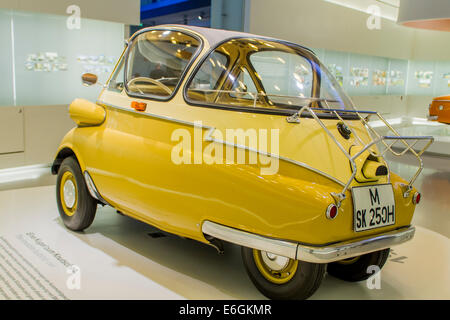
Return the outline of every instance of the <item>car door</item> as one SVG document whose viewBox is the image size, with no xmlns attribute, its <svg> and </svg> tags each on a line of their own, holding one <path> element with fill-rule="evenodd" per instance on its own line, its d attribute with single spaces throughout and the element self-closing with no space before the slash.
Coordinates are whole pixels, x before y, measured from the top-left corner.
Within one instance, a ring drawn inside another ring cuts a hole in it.
<svg viewBox="0 0 450 320">
<path fill-rule="evenodd" d="M 125 213 L 164 229 L 170 229 L 171 209 L 168 203 L 174 203 L 166 197 L 173 196 L 174 185 L 168 185 L 177 180 L 171 177 L 171 149 L 169 145 L 172 132 L 182 124 L 176 121 L 167 121 L 169 111 L 177 104 L 173 100 L 184 74 L 200 50 L 200 41 L 197 37 L 182 32 L 167 30 L 152 30 L 139 35 L 132 41 L 113 74 L 107 86 L 100 96 L 98 103 L 106 108 L 107 116 L 95 144 L 95 158 L 88 162 L 88 169 L 102 197 L 112 205 Z"/>
</svg>

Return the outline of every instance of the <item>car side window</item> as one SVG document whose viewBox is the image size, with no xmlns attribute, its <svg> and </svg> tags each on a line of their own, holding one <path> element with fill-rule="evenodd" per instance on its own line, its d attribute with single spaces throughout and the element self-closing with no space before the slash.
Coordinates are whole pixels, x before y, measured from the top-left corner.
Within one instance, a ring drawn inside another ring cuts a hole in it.
<svg viewBox="0 0 450 320">
<path fill-rule="evenodd" d="M 272 95 L 270 99 L 275 102 L 278 100 L 277 95 L 308 97 L 312 96 L 313 80 L 313 70 L 310 62 L 304 57 L 288 52 L 272 51 L 254 52 L 250 57 L 250 61 L 259 77 L 266 93 Z"/>
<path fill-rule="evenodd" d="M 133 95 L 165 98 L 172 96 L 181 79 L 186 68 L 194 57 L 197 51 L 200 47 L 200 41 L 192 36 L 182 32 L 166 30 L 153 30 L 141 34 L 134 39 L 131 46 L 127 60 L 126 69 L 126 81 L 125 86 L 128 93 Z"/>
<path fill-rule="evenodd" d="M 228 59 L 223 53 L 217 52 L 212 52 L 209 57 L 198 71 L 192 82 L 190 88 L 193 90 L 197 89 L 202 90 L 214 90 L 218 88 L 219 82 L 219 78 L 227 71 Z"/>
<path fill-rule="evenodd" d="M 247 69 L 242 66 L 241 71 L 233 83 L 231 91 L 230 96 L 234 98 L 248 99 L 253 100 L 257 91 L 256 87 Z M 242 94 L 238 93 L 242 91 Z"/>
</svg>

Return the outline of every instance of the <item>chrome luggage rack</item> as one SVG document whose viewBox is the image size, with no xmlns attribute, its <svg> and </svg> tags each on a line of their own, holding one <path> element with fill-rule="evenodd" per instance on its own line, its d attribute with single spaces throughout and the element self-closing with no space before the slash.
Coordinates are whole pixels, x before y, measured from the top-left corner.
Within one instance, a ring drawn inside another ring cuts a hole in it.
<svg viewBox="0 0 450 320">
<path fill-rule="evenodd" d="M 381 157 L 389 151 L 395 156 L 402 156 L 410 151 L 419 163 L 418 169 L 407 185 L 404 185 L 403 194 L 405 198 L 409 196 L 413 184 L 423 169 L 423 161 L 421 156 L 429 147 L 434 141 L 434 137 L 430 136 L 402 136 L 378 112 L 372 111 L 361 111 L 357 110 L 352 106 L 353 110 L 348 110 L 327 108 L 321 109 L 304 106 L 298 112 L 293 115 L 288 117 L 287 121 L 291 123 L 300 123 L 300 118 L 305 111 L 311 115 L 349 160 L 352 168 L 352 174 L 340 193 L 331 193 L 335 199 L 338 206 L 340 206 L 341 202 L 346 198 L 345 193 L 349 188 L 357 173 L 357 167 L 355 161 L 360 155 L 367 151 L 374 157 Z M 326 112 L 330 112 L 348 128 L 354 136 L 356 143 L 363 148 L 353 156 L 347 151 L 325 125 L 321 119 L 317 115 L 316 111 Z M 358 118 L 368 130 L 371 141 L 365 143 L 359 136 L 351 125 L 340 114 L 350 114 L 357 115 Z M 380 135 L 369 123 L 370 117 L 376 115 L 380 121 L 382 121 L 393 135 Z M 419 141 L 428 141 L 420 150 L 416 151 L 414 148 Z M 376 152 L 371 147 L 380 143 L 384 146 L 384 150 Z M 403 148 L 397 147 L 394 145 L 399 141 L 403 144 Z M 325 102 L 328 108 L 329 106 L 326 100 L 317 99 L 308 99 Z M 397 149 L 401 151 L 394 150 L 394 146 Z"/>
<path fill-rule="evenodd" d="M 385 153 L 389 151 L 395 156 L 404 156 L 408 151 L 412 153 L 419 163 L 419 168 L 407 185 L 403 186 L 403 195 L 405 198 L 409 196 L 412 189 L 412 186 L 423 169 L 423 161 L 421 156 L 429 147 L 434 141 L 434 137 L 430 136 L 402 136 L 382 117 L 380 113 L 373 111 L 359 111 L 351 104 L 353 110 L 337 109 L 330 108 L 329 102 L 340 102 L 336 100 L 317 98 L 310 98 L 277 94 L 269 94 L 262 92 L 257 92 L 253 93 L 245 91 L 205 89 L 189 89 L 191 90 L 218 94 L 229 93 L 245 95 L 249 95 L 253 100 L 253 107 L 257 107 L 257 101 L 259 96 L 297 99 L 310 102 L 320 102 L 325 104 L 328 108 L 313 108 L 306 105 L 292 115 L 287 117 L 288 123 L 299 123 L 304 112 L 308 112 L 334 142 L 351 163 L 352 175 L 344 185 L 343 190 L 339 193 L 332 193 L 338 207 L 340 206 L 342 201 L 346 199 L 346 192 L 349 188 L 357 173 L 357 167 L 355 161 L 360 155 L 367 151 L 374 157 L 382 157 Z M 351 132 L 355 138 L 356 143 L 363 148 L 353 156 L 347 151 L 325 125 L 315 111 L 325 112 L 329 112 L 342 122 Z M 360 120 L 368 130 L 371 141 L 366 143 L 362 140 L 351 125 L 340 115 L 344 114 L 349 115 L 356 115 L 355 120 Z M 370 117 L 375 115 L 388 128 L 392 135 L 380 135 L 369 123 Z M 370 148 L 380 143 L 384 146 L 384 150 L 378 153 Z M 413 150 L 419 141 L 428 141 L 419 151 Z M 394 146 L 399 141 L 405 146 L 399 152 L 395 151 Z"/>
</svg>

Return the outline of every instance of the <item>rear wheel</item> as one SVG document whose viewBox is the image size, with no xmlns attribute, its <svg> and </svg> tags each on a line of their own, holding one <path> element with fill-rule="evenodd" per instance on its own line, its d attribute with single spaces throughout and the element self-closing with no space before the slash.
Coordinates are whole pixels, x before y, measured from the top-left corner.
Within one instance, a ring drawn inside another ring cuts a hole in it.
<svg viewBox="0 0 450 320">
<path fill-rule="evenodd" d="M 259 291 L 267 297 L 271 299 L 283 300 L 294 299 L 306 299 L 314 293 L 320 285 L 324 276 L 326 268 L 326 264 L 318 264 L 305 262 L 291 259 L 260 250 L 242 247 L 242 258 L 248 274 L 251 280 Z"/>
<path fill-rule="evenodd" d="M 335 262 L 329 264 L 327 270 L 329 274 L 340 279 L 347 281 L 353 282 L 362 281 L 368 279 L 374 273 L 368 272 L 369 266 L 376 266 L 381 269 L 386 262 L 389 256 L 390 248 L 387 249 L 370 253 L 364 255 L 351 258 Z"/>
<path fill-rule="evenodd" d="M 59 212 L 65 226 L 70 229 L 76 231 L 82 231 L 91 225 L 94 219 L 97 207 L 97 201 L 90 195 L 85 182 L 78 162 L 72 157 L 67 157 L 62 163 L 59 169 L 58 173 L 56 191 L 57 203 Z"/>
</svg>

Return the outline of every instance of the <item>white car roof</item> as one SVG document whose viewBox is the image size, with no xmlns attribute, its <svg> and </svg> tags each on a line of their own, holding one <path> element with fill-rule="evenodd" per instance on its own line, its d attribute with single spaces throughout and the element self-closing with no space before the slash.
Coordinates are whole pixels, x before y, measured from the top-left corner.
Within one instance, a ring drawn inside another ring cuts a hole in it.
<svg viewBox="0 0 450 320">
<path fill-rule="evenodd" d="M 269 41 L 272 40 L 293 43 L 291 42 L 271 37 L 262 36 L 238 31 L 234 31 L 201 27 L 185 25 L 173 24 L 165 24 L 143 29 L 137 32 L 133 37 L 148 30 L 151 30 L 161 28 L 168 29 L 172 28 L 177 29 L 184 29 L 192 31 L 201 35 L 208 41 L 210 47 L 215 47 L 219 44 L 229 39 L 242 37 L 249 38 L 253 38 L 264 39 Z M 311 50 L 304 46 L 305 49 Z"/>
</svg>

